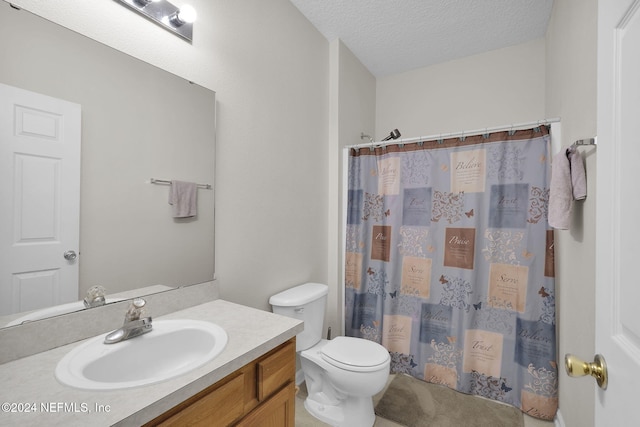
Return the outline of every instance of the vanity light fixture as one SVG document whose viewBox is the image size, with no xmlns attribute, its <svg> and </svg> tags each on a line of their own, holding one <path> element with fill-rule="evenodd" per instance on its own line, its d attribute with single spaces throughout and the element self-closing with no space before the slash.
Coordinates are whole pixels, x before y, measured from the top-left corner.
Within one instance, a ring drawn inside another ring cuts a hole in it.
<svg viewBox="0 0 640 427">
<path fill-rule="evenodd" d="M 189 5 L 185 5 L 179 8 L 166 0 L 115 0 L 118 2 L 139 13 L 153 22 L 192 43 L 193 24 L 197 16 L 195 9 Z"/>
</svg>

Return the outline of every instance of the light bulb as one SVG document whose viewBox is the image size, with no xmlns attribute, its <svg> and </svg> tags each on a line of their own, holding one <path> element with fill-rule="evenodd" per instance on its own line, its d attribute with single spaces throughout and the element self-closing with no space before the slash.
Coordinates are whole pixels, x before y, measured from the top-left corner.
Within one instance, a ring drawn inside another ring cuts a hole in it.
<svg viewBox="0 0 640 427">
<path fill-rule="evenodd" d="M 197 12 L 192 6 L 188 5 L 183 5 L 177 13 L 177 20 L 181 22 L 181 24 L 188 23 L 194 23 L 197 18 Z"/>
</svg>

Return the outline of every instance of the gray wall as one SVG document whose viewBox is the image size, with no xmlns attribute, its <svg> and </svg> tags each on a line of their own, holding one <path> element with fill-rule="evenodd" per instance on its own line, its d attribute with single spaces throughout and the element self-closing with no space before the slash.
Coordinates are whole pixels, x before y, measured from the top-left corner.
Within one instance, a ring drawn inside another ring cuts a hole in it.
<svg viewBox="0 0 640 427">
<path fill-rule="evenodd" d="M 376 134 L 379 139 L 387 135 L 392 129 L 398 128 L 406 138 L 469 130 L 533 121 L 545 118 L 545 47 L 544 38 L 530 42 L 378 79 L 377 84 L 376 115 Z"/>
<path fill-rule="evenodd" d="M 546 36 L 547 61 L 546 110 L 549 115 L 562 117 L 562 129 L 563 145 L 570 145 L 574 140 L 593 137 L 597 134 L 597 0 L 555 0 L 551 19 Z M 585 157 L 587 177 L 588 196 L 585 202 L 575 202 L 571 230 L 556 232 L 556 258 L 557 306 L 559 338 L 559 359 L 562 364 L 565 353 L 573 353 L 586 360 L 591 360 L 595 352 L 595 253 L 596 147 L 584 147 L 579 150 Z M 559 382 L 560 411 L 566 426 L 593 426 L 595 398 L 593 381 L 569 378 L 560 365 Z"/>
</svg>

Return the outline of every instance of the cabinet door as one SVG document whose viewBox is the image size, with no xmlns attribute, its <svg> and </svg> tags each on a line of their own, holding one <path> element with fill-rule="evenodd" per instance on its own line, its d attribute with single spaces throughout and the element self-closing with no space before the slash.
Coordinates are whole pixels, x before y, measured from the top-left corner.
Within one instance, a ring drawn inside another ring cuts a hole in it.
<svg viewBox="0 0 640 427">
<path fill-rule="evenodd" d="M 295 341 L 290 341 L 268 356 L 257 362 L 258 371 L 257 373 L 258 391 L 258 400 L 262 401 L 281 388 L 287 382 L 295 380 Z"/>
<path fill-rule="evenodd" d="M 258 407 L 239 422 L 236 426 L 241 427 L 295 427 L 295 384 L 291 382 L 271 398 L 265 401 Z"/>
<path fill-rule="evenodd" d="M 244 374 L 241 374 L 225 384 L 219 387 L 200 398 L 164 421 L 155 425 L 164 427 L 173 426 L 181 426 L 226 427 L 243 415 Z"/>
</svg>

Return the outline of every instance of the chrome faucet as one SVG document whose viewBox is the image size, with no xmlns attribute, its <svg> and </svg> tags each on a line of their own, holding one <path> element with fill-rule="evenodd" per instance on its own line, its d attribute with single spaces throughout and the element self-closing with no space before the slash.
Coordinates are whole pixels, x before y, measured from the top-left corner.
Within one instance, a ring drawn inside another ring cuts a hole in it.
<svg viewBox="0 0 640 427">
<path fill-rule="evenodd" d="M 146 304 L 145 300 L 141 298 L 135 298 L 132 302 L 125 316 L 124 323 L 122 327 L 108 334 L 105 338 L 104 343 L 107 344 L 111 344 L 115 343 L 139 336 L 152 330 L 152 319 L 150 316 L 146 317 L 142 317 L 144 313 L 143 309 Z"/>
</svg>

